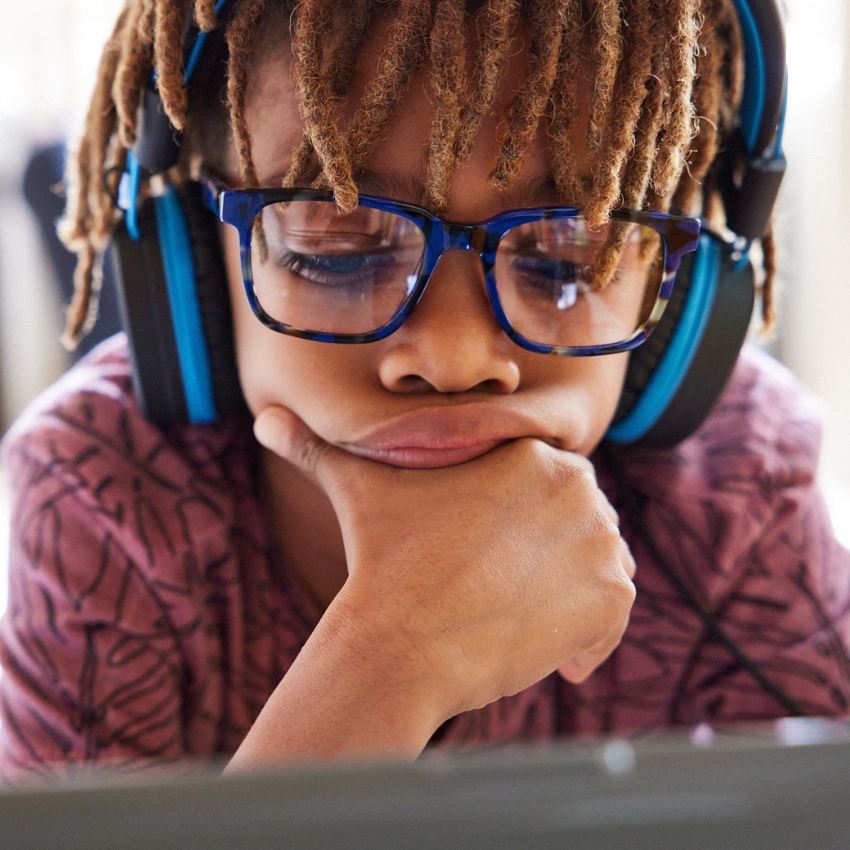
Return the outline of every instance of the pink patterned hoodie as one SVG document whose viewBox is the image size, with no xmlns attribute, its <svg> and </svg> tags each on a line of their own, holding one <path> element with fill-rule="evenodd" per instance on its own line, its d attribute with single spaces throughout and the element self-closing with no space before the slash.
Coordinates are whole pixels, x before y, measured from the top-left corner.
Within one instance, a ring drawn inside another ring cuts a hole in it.
<svg viewBox="0 0 850 850">
<path fill-rule="evenodd" d="M 125 339 L 120 335 L 105 343 L 33 404 L 5 437 L 5 461 L 13 490 L 9 606 L 0 628 L 0 772 L 44 776 L 88 759 L 130 769 L 180 759 L 232 754 L 310 634 L 321 613 L 297 587 L 270 543 L 256 491 L 256 446 L 247 420 L 160 430 L 143 419 L 132 396 Z M 637 600 L 621 647 L 583 685 L 574 687 L 553 674 L 526 691 L 448 721 L 434 737 L 434 746 L 455 746 L 636 730 L 669 725 L 766 719 L 798 712 L 819 715 L 846 715 L 850 701 L 850 554 L 837 544 L 814 480 L 820 435 L 819 409 L 784 368 L 755 351 L 745 351 L 718 407 L 698 433 L 672 451 L 629 448 L 594 459 L 601 485 L 621 514 L 622 530 L 637 560 Z"/>
</svg>

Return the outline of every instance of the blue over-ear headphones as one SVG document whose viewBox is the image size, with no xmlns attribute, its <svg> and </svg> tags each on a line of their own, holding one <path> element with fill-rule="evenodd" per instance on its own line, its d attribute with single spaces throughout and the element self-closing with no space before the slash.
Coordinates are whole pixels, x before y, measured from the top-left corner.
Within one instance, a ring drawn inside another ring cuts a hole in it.
<svg viewBox="0 0 850 850">
<path fill-rule="evenodd" d="M 621 443 L 640 442 L 659 447 L 671 447 L 695 431 L 707 416 L 728 381 L 749 326 L 754 302 L 754 271 L 749 260 L 750 243 L 764 235 L 786 166 L 781 147 L 786 98 L 785 42 L 781 15 L 774 0 L 734 0 L 743 36 L 745 68 L 744 89 L 738 120 L 738 135 L 731 148 L 720 156 L 720 182 L 729 228 L 739 238 L 728 242 L 704 231 L 697 250 L 684 264 L 677 278 L 675 296 L 650 339 L 631 355 L 624 391 L 607 439 Z"/>
<path fill-rule="evenodd" d="M 719 179 L 729 227 L 739 238 L 731 242 L 703 232 L 697 252 L 682 264 L 671 301 L 651 338 L 631 354 L 624 390 L 608 439 L 624 443 L 639 441 L 656 446 L 671 446 L 690 435 L 704 421 L 730 376 L 749 325 L 754 301 L 754 273 L 748 258 L 750 242 L 764 234 L 786 165 L 781 148 L 786 88 L 784 30 L 776 0 L 733 0 L 740 20 L 745 52 L 744 91 L 736 143 L 721 155 Z M 236 372 L 226 279 L 215 217 L 204 208 L 197 184 L 166 188 L 162 195 L 138 202 L 139 186 L 143 173 L 158 174 L 177 164 L 180 139 L 165 115 L 153 83 L 144 95 L 137 144 L 130 154 L 120 193 L 126 219 L 114 236 L 113 253 L 122 319 L 129 337 L 135 390 L 144 414 L 154 422 L 212 422 L 224 414 L 245 408 Z M 216 33 L 208 35 L 192 27 L 186 41 L 186 83 L 190 81 Z M 218 0 L 216 12 L 221 21 L 231 12 L 236 0 Z"/>
</svg>

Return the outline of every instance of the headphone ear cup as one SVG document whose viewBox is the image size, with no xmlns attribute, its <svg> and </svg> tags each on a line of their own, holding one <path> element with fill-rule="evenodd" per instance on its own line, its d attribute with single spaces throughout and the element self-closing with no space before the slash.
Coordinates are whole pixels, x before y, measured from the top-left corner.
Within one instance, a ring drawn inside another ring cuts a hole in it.
<svg viewBox="0 0 850 850">
<path fill-rule="evenodd" d="M 147 199 L 139 205 L 137 214 L 138 226 L 143 237 L 135 241 L 130 235 L 124 222 L 119 224 L 113 236 L 110 253 L 112 260 L 121 323 L 128 337 L 133 389 L 141 411 L 148 420 L 161 424 L 186 421 L 187 410 L 159 242 L 153 200 Z"/>
<path fill-rule="evenodd" d="M 656 448 L 672 447 L 693 434 L 703 423 L 714 407 L 730 379 L 751 323 L 755 298 L 755 272 L 748 259 L 735 259 L 727 247 L 722 245 L 716 292 L 700 343 L 676 391 L 655 424 L 641 439 L 641 444 Z"/>
<path fill-rule="evenodd" d="M 614 427 L 622 430 L 641 399 L 653 374 L 662 360 L 677 326 L 691 289 L 693 254 L 687 254 L 682 260 L 678 271 L 674 288 L 661 319 L 647 340 L 631 352 L 623 388 L 614 420 Z M 630 442 L 629 438 L 622 442 Z"/>
<path fill-rule="evenodd" d="M 113 236 L 112 253 L 120 313 L 128 337 L 134 390 L 144 416 L 161 426 L 177 422 L 210 422 L 225 414 L 246 410 L 235 366 L 230 307 L 225 270 L 215 216 L 204 208 L 199 184 L 191 183 L 179 189 L 169 188 L 165 195 L 143 201 L 137 213 L 141 239 L 133 240 L 123 222 Z"/>
<path fill-rule="evenodd" d="M 235 413 L 247 413 L 248 409 L 243 396 L 236 366 L 231 305 L 229 296 L 226 268 L 220 239 L 218 218 L 204 205 L 201 186 L 196 182 L 189 182 L 178 189 L 189 231 L 195 265 L 195 283 L 211 376 L 215 408 L 219 416 Z"/>
<path fill-rule="evenodd" d="M 683 259 L 671 298 L 659 324 L 647 341 L 632 353 L 618 409 L 607 437 L 615 442 L 640 444 L 655 448 L 670 448 L 693 434 L 710 413 L 730 377 L 749 328 L 754 304 L 754 271 L 748 259 L 736 256 L 730 246 L 709 234 L 703 233 L 696 253 Z"/>
</svg>

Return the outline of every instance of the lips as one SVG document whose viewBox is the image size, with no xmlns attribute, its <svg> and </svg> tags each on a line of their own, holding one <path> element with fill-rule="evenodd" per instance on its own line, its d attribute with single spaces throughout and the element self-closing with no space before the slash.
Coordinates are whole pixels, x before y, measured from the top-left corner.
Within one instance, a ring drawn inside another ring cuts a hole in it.
<svg viewBox="0 0 850 850">
<path fill-rule="evenodd" d="M 341 447 L 356 455 L 402 468 L 428 469 L 459 464 L 481 456 L 504 442 L 525 437 L 535 437 L 553 442 L 535 421 L 526 416 L 496 404 L 486 403 L 468 403 L 454 406 L 430 407 L 408 412 L 380 425 L 362 437 L 352 441 L 341 443 Z"/>
</svg>

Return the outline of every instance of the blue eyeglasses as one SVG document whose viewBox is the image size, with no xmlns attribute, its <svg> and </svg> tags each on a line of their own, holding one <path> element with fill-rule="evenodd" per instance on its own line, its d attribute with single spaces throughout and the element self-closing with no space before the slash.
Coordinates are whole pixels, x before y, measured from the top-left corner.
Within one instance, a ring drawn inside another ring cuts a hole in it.
<svg viewBox="0 0 850 850">
<path fill-rule="evenodd" d="M 446 221 L 415 205 L 363 194 L 352 212 L 339 212 L 331 192 L 308 189 L 232 190 L 209 178 L 205 181 L 206 202 L 222 222 L 235 226 L 239 233 L 243 279 L 249 303 L 260 321 L 274 331 L 306 339 L 337 343 L 367 343 L 386 338 L 400 327 L 417 306 L 442 255 L 449 250 L 473 251 L 481 260 L 487 295 L 499 325 L 514 342 L 530 351 L 568 356 L 598 355 L 631 350 L 642 343 L 657 324 L 670 297 L 681 258 L 696 248 L 700 227 L 697 219 L 659 213 L 616 210 L 607 225 L 592 229 L 578 208 L 556 207 L 511 210 L 472 225 Z"/>
</svg>

